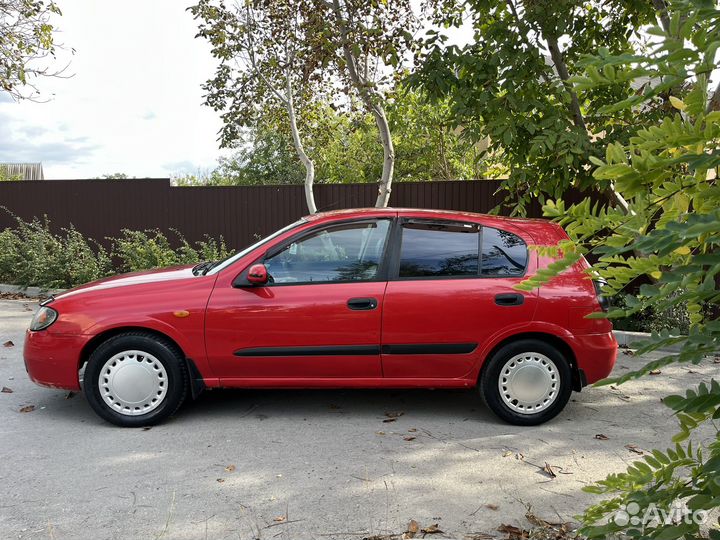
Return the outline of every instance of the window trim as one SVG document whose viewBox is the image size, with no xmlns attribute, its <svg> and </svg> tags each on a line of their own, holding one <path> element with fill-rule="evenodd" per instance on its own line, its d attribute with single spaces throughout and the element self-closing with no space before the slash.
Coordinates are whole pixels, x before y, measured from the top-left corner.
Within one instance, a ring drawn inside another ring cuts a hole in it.
<svg viewBox="0 0 720 540">
<path fill-rule="evenodd" d="M 378 267 L 378 271 L 375 279 L 334 281 L 315 281 L 275 283 L 267 282 L 261 287 L 281 287 L 303 285 L 323 285 L 382 282 L 388 281 L 388 266 L 387 262 L 392 241 L 392 236 L 396 220 L 394 216 L 378 216 L 358 219 L 348 219 L 337 221 L 321 223 L 293 234 L 284 241 L 269 248 L 252 261 L 246 267 L 231 283 L 234 288 L 258 287 L 247 280 L 247 275 L 251 266 L 255 264 L 265 264 L 266 260 L 280 253 L 291 244 L 315 233 L 320 230 L 352 225 L 360 225 L 364 223 L 372 223 L 380 221 L 388 221 L 390 225 L 387 232 L 383 249 Z"/>
<path fill-rule="evenodd" d="M 436 218 L 398 217 L 391 238 L 392 248 L 389 268 L 388 281 L 421 281 L 444 280 L 491 279 L 520 279 L 526 276 L 530 261 L 530 252 L 527 240 L 515 232 L 485 224 L 478 221 L 467 221 Z M 413 276 L 401 277 L 399 273 L 402 243 L 403 224 L 411 221 L 419 221 L 444 225 L 450 224 L 475 225 L 479 227 L 478 238 L 478 275 L 437 276 Z M 486 227 L 504 231 L 519 237 L 525 245 L 527 251 L 527 255 L 522 274 L 516 275 L 502 275 L 498 274 L 482 275 L 482 249 L 484 238 L 484 231 Z"/>
</svg>

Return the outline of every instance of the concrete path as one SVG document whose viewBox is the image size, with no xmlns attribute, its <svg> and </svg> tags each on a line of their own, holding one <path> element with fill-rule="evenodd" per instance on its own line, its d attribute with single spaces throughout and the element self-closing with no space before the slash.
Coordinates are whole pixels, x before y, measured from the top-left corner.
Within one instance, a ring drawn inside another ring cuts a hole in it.
<svg viewBox="0 0 720 540">
<path fill-rule="evenodd" d="M 659 375 L 616 388 L 590 388 L 575 396 L 564 412 L 551 423 L 531 429 L 504 425 L 483 408 L 473 391 L 213 391 L 184 406 L 175 418 L 150 430 L 116 428 L 96 418 L 81 394 L 68 399 L 65 392 L 37 387 L 27 379 L 22 360 L 23 333 L 36 304 L 20 300 L 1 300 L 0 307 L 0 385 L 14 390 L 0 395 L 0 533 L 3 538 L 98 539 L 109 538 L 226 539 L 354 539 L 404 531 L 411 518 L 426 526 L 436 523 L 446 534 L 432 537 L 461 538 L 471 532 L 493 533 L 500 524 L 526 526 L 524 505 L 532 505 L 535 515 L 550 521 L 570 520 L 596 498 L 579 489 L 611 472 L 618 472 L 639 456 L 625 446 L 638 449 L 667 446 L 676 424 L 659 398 L 701 381 L 720 369 L 710 358 L 701 365 L 669 368 Z M 621 353 L 616 372 L 621 373 L 642 360 Z M 546 463 L 558 474 L 554 479 L 541 471 Z M 18 412 L 30 404 L 35 411 Z M 14 347 L 1 347 L 9 339 Z"/>
</svg>

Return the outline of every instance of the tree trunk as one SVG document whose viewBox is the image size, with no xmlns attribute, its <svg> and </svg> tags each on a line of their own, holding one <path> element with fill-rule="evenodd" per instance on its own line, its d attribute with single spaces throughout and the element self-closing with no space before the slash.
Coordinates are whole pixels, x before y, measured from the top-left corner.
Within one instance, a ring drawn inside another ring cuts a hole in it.
<svg viewBox="0 0 720 540">
<path fill-rule="evenodd" d="M 379 135 L 383 148 L 383 168 L 381 177 L 378 183 L 378 195 L 375 206 L 380 209 L 388 205 L 391 192 L 395 157 L 391 133 L 384 109 L 376 93 L 372 90 L 369 82 L 357 71 L 356 59 L 351 52 L 351 45 L 348 40 L 347 31 L 340 6 L 339 0 L 333 0 L 332 6 L 339 29 L 343 54 L 351 81 L 358 92 L 366 108 L 372 113 L 379 131 Z"/>
<path fill-rule="evenodd" d="M 575 126 L 586 130 L 586 126 L 583 117 L 576 92 L 573 90 L 572 85 L 568 82 L 569 78 L 568 70 L 559 47 L 558 42 L 556 37 L 546 37 L 551 58 L 554 64 L 560 78 L 570 95 L 571 99 L 571 110 Z"/>
<path fill-rule="evenodd" d="M 286 106 L 289 118 L 292 137 L 297 154 L 304 166 L 306 172 L 304 185 L 305 195 L 308 211 L 312 214 L 316 213 L 317 209 L 314 198 L 313 187 L 315 174 L 314 163 L 305 152 L 298 130 L 293 101 L 290 78 L 288 75 L 287 80 L 287 97 Z"/>
</svg>

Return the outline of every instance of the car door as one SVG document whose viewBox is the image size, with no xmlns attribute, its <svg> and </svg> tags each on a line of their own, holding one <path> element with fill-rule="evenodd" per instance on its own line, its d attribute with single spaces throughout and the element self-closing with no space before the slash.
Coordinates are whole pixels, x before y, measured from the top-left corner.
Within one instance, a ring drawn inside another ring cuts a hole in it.
<svg viewBox="0 0 720 540">
<path fill-rule="evenodd" d="M 402 218 L 399 224 L 395 245 L 395 259 L 386 291 L 383 311 L 382 358 L 384 376 L 388 378 L 460 378 L 469 374 L 478 363 L 480 352 L 487 341 L 511 325 L 531 321 L 536 305 L 537 292 L 526 293 L 517 291 L 512 287 L 523 279 L 528 261 L 527 244 L 518 234 L 472 222 Z"/>
<path fill-rule="evenodd" d="M 266 265 L 270 281 L 262 286 L 216 286 L 209 301 L 206 319 L 206 346 L 209 362 L 223 385 L 253 379 L 260 385 L 263 379 L 273 379 L 272 384 L 281 384 L 280 379 L 294 380 L 315 379 L 320 386 L 323 378 L 382 378 L 380 354 L 381 315 L 386 278 L 384 256 L 392 219 L 367 219 L 356 221 L 320 225 L 273 248 L 259 261 Z"/>
</svg>

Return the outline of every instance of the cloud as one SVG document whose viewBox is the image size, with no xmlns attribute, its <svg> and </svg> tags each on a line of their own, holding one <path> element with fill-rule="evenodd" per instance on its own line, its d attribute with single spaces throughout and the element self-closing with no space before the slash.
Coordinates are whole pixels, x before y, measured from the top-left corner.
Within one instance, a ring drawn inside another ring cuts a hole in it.
<svg viewBox="0 0 720 540">
<path fill-rule="evenodd" d="M 27 124 L 0 109 L 0 162 L 42 162 L 46 164 L 65 164 L 79 161 L 91 156 L 98 146 L 90 143 L 88 137 L 76 137 L 66 138 L 57 136 L 57 131 L 51 127 L 34 124 Z"/>
</svg>

